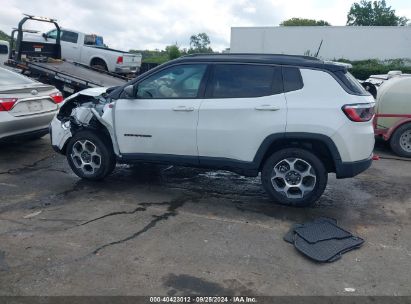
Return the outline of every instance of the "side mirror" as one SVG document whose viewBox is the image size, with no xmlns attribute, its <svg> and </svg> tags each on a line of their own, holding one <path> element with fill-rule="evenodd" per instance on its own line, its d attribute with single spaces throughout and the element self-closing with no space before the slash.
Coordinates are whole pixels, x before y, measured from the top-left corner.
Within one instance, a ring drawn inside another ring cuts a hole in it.
<svg viewBox="0 0 411 304">
<path fill-rule="evenodd" d="M 42 36 L 47 42 L 48 38 L 46 33 L 42 33 Z"/>
<path fill-rule="evenodd" d="M 133 85 L 129 85 L 125 87 L 123 91 L 126 98 L 134 98 L 135 96 L 135 89 Z"/>
</svg>

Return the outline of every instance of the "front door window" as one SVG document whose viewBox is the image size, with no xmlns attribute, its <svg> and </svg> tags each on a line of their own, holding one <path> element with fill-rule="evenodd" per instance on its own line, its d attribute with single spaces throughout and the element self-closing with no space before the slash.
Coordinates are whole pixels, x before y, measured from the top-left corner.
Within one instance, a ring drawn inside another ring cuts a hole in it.
<svg viewBox="0 0 411 304">
<path fill-rule="evenodd" d="M 152 99 L 168 99 L 197 98 L 199 93 L 200 85 L 206 70 L 206 65 L 198 64 L 194 65 L 181 65 L 168 68 L 153 75 L 144 80 L 138 85 L 137 98 Z"/>
</svg>

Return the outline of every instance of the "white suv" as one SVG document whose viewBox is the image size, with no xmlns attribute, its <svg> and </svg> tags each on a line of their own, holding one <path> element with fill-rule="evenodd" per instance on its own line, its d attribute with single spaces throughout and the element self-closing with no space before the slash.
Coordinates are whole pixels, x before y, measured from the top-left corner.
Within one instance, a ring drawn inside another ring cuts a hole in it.
<svg viewBox="0 0 411 304">
<path fill-rule="evenodd" d="M 247 176 L 256 176 L 261 172 L 262 184 L 274 201 L 287 205 L 304 206 L 315 202 L 322 194 L 326 186 L 328 173 L 334 172 L 338 178 L 352 177 L 367 169 L 371 165 L 374 140 L 372 121 L 374 110 L 374 100 L 343 66 L 324 62 L 310 57 L 282 55 L 232 54 L 186 56 L 167 63 L 142 75 L 124 86 L 111 89 L 89 89 L 67 98 L 59 113 L 51 124 L 52 144 L 56 150 L 66 155 L 70 166 L 79 177 L 94 180 L 102 179 L 112 172 L 116 163 L 148 162 L 228 170 Z"/>
</svg>

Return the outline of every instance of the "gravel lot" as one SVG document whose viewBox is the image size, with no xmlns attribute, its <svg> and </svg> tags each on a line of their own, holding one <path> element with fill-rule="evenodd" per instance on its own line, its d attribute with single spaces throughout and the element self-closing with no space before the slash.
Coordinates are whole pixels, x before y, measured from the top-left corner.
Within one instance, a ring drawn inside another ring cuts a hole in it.
<svg viewBox="0 0 411 304">
<path fill-rule="evenodd" d="M 259 183 L 259 178 L 244 178 L 231 173 L 172 167 L 148 166 L 119 166 L 111 177 L 103 182 L 93 183 L 80 180 L 69 169 L 64 157 L 52 152 L 48 137 L 23 143 L 4 144 L 0 146 L 0 295 L 264 295 L 411 295 L 411 161 L 394 157 L 381 143 L 377 149 L 384 158 L 374 163 L 371 169 L 353 179 L 337 180 L 332 176 L 324 196 L 314 207 L 304 209 L 279 206 L 268 200 Z M 320 216 L 336 218 L 340 225 L 367 240 L 362 248 L 345 254 L 341 260 L 330 264 L 316 264 L 300 255 L 292 246 L 281 239 L 292 224 L 308 221 Z"/>
</svg>

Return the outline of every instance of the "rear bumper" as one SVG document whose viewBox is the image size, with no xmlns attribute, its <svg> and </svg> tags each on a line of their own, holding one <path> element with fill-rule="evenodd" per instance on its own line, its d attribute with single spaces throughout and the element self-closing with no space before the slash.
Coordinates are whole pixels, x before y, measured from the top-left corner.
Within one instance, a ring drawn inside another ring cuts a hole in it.
<svg viewBox="0 0 411 304">
<path fill-rule="evenodd" d="M 53 118 L 56 112 L 57 111 L 47 112 L 47 113 L 32 115 L 16 117 L 7 112 L 0 112 L 0 139 L 12 138 L 24 136 L 27 136 L 27 134 L 34 134 L 44 132 L 44 130 L 48 130 L 47 128 L 50 122 Z"/>
<path fill-rule="evenodd" d="M 370 156 L 370 158 L 364 160 L 353 162 L 340 162 L 340 163 L 336 165 L 336 177 L 339 179 L 348 178 L 353 177 L 368 169 L 371 166 L 372 162 L 372 156 Z"/>
<path fill-rule="evenodd" d="M 116 67 L 115 69 L 115 73 L 120 74 L 128 74 L 135 73 L 137 72 L 139 68 L 137 66 L 134 66 L 130 67 Z"/>
<path fill-rule="evenodd" d="M 37 130 L 18 134 L 5 137 L 1 138 L 0 141 L 1 142 L 3 142 L 13 140 L 23 139 L 35 137 L 41 137 L 47 134 L 48 134 L 49 130 L 48 128 L 44 128 L 44 129 Z"/>
</svg>

